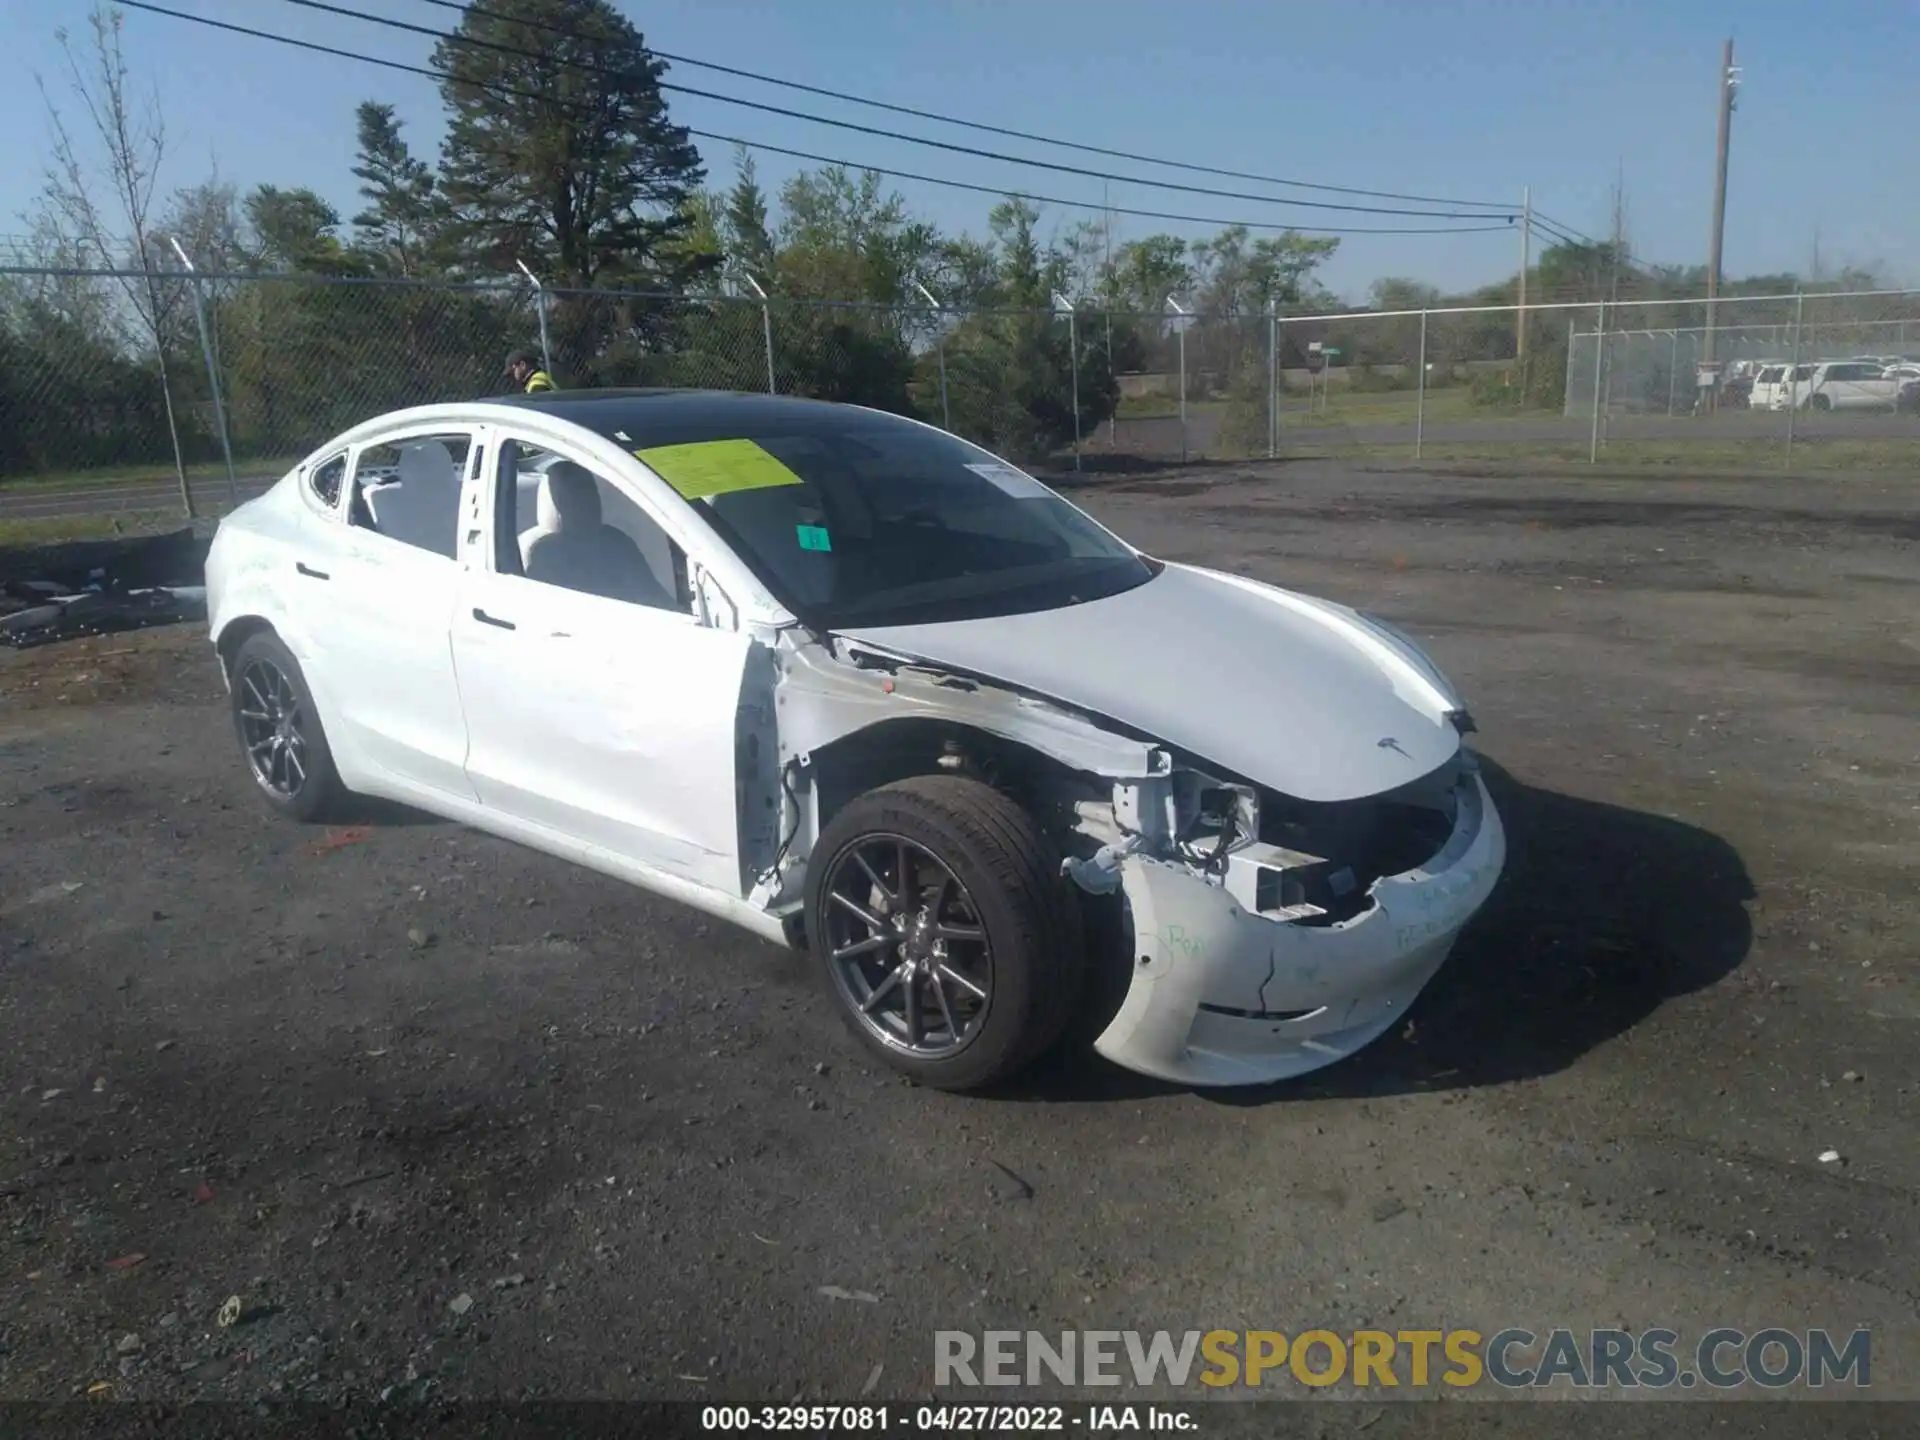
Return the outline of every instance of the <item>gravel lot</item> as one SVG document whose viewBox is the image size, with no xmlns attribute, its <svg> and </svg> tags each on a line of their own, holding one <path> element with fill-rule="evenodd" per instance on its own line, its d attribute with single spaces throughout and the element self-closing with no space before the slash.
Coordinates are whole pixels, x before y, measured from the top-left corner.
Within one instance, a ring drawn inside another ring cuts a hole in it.
<svg viewBox="0 0 1920 1440">
<path fill-rule="evenodd" d="M 1920 1397 L 1915 935 L 1920 825 L 1920 527 L 1909 490 L 1890 482 L 1447 479 L 1303 465 L 1205 468 L 1092 482 L 1078 498 L 1137 544 L 1370 606 L 1423 636 L 1471 699 L 1513 842 L 1506 883 L 1404 1029 L 1348 1064 L 1276 1090 L 1197 1095 L 1076 1058 L 1053 1063 L 1013 1093 L 967 1100 L 918 1090 L 865 1066 L 803 963 L 691 913 L 476 833 L 399 814 L 357 830 L 305 831 L 273 821 L 249 792 L 204 634 L 179 628 L 0 655 L 0 1024 L 7 1038 L 0 1143 L 0 1399 L 71 1398 L 104 1381 L 122 1399 L 468 1396 L 847 1400 L 928 1394 L 934 1328 L 1674 1327 L 1873 1327 L 1875 1394 Z M 229 1295 L 246 1307 L 231 1329 L 214 1322 Z"/>
</svg>

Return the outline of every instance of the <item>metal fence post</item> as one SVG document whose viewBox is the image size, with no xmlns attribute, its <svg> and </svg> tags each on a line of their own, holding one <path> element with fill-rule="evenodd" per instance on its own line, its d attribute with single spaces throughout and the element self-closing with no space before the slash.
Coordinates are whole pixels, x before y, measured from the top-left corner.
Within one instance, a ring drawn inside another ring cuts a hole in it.
<svg viewBox="0 0 1920 1440">
<path fill-rule="evenodd" d="M 1575 377 L 1574 358 L 1577 323 L 1576 317 L 1570 313 L 1568 319 L 1567 358 L 1565 368 L 1566 382 L 1566 392 L 1563 398 L 1563 408 L 1566 415 L 1570 417 L 1576 413 L 1572 409 L 1574 402 L 1573 386 Z"/>
<path fill-rule="evenodd" d="M 1590 464 L 1596 464 L 1600 441 L 1603 350 L 1606 321 L 1606 307 L 1603 301 L 1597 310 L 1595 357 L 1595 371 L 1593 383 L 1591 421 Z"/>
<path fill-rule="evenodd" d="M 238 507 L 237 479 L 221 390 L 221 379 L 208 328 L 200 279 L 196 269 L 177 239 L 170 239 L 169 244 L 190 276 L 197 330 L 209 379 L 211 400 L 228 483 L 229 510 Z"/>
<path fill-rule="evenodd" d="M 1426 369 L 1428 313 L 1424 308 L 1420 315 L 1419 349 L 1417 367 L 1416 427 L 1415 448 L 1415 460 L 1421 459 L 1424 424 L 1424 404 L 1426 385 Z"/>
<path fill-rule="evenodd" d="M 1670 419 L 1674 413 L 1676 380 L 1677 376 L 1677 354 L 1678 332 L 1677 328 L 1670 332 L 1670 357 L 1667 414 Z"/>
<path fill-rule="evenodd" d="M 1058 314 L 1064 312 L 1069 322 L 1069 337 L 1072 383 L 1072 407 L 1074 427 L 1074 467 L 1077 472 L 1081 469 L 1081 452 L 1082 442 L 1078 376 L 1079 372 L 1075 307 L 1059 293 L 1055 292 L 1052 298 Z"/>
<path fill-rule="evenodd" d="M 1189 445 L 1187 411 L 1186 337 L 1188 311 L 1170 294 L 1166 301 L 1167 307 L 1174 317 L 1178 346 L 1179 423 L 1181 440 L 1181 463 L 1186 464 L 1189 454 Z"/>
<path fill-rule="evenodd" d="M 1184 323 L 1181 327 L 1181 465 L 1187 465 L 1187 327 Z"/>
<path fill-rule="evenodd" d="M 1797 292 L 1795 298 L 1795 313 L 1793 328 L 1792 363 L 1787 373 L 1788 416 L 1785 455 L 1785 467 L 1790 469 L 1795 435 L 1795 426 L 1798 403 L 1798 374 L 1802 342 L 1802 326 L 1804 302 L 1804 292 Z"/>
<path fill-rule="evenodd" d="M 944 338 L 945 332 L 944 309 L 927 288 L 917 280 L 912 280 L 912 285 L 932 309 L 936 336 L 936 347 L 942 410 L 942 428 L 951 432 L 951 424 L 946 366 L 944 359 Z"/>
<path fill-rule="evenodd" d="M 516 259 L 515 265 L 533 286 L 536 302 L 536 314 L 542 358 L 542 367 L 551 378 L 554 372 L 551 353 L 546 291 L 540 281 L 523 261 Z"/>
<path fill-rule="evenodd" d="M 1072 379 L 1072 404 L 1074 424 L 1074 455 L 1076 472 L 1081 468 L 1081 447 L 1082 443 L 1078 377 L 1077 323 L 1075 313 L 1070 310 L 1068 316 Z"/>
<path fill-rule="evenodd" d="M 768 391 L 769 395 L 777 393 L 772 332 L 771 333 L 770 304 L 762 294 L 763 337 L 768 381 Z"/>
<path fill-rule="evenodd" d="M 1277 458 L 1279 379 L 1277 335 L 1278 331 L 1277 302 L 1270 297 L 1268 309 L 1268 443 L 1267 452 L 1269 460 Z"/>
<path fill-rule="evenodd" d="M 947 373 L 944 358 L 944 331 L 936 337 L 936 346 L 942 407 L 942 428 L 951 432 L 951 422 Z"/>
<path fill-rule="evenodd" d="M 752 274 L 742 269 L 736 272 L 752 289 L 761 302 L 765 359 L 767 374 L 767 390 L 770 395 L 777 393 L 775 374 L 774 353 L 770 314 L 770 304 L 768 294 Z"/>
<path fill-rule="evenodd" d="M 1109 436 L 1108 441 L 1110 448 L 1117 448 L 1118 377 L 1113 363 L 1112 310 L 1113 297 L 1110 288 L 1103 288 L 1102 295 L 1106 353 L 1109 375 L 1116 388 L 1116 404 L 1109 416 Z"/>
<path fill-rule="evenodd" d="M 1605 343 L 1605 362 L 1602 368 L 1603 378 L 1600 410 L 1602 441 L 1604 443 L 1610 431 L 1612 386 L 1614 352 L 1614 344 L 1609 336 Z M 1622 339 L 1630 348 L 1632 341 L 1630 333 L 1623 329 Z M 1613 318 L 1615 324 L 1620 324 L 1619 312 L 1616 308 Z"/>
</svg>

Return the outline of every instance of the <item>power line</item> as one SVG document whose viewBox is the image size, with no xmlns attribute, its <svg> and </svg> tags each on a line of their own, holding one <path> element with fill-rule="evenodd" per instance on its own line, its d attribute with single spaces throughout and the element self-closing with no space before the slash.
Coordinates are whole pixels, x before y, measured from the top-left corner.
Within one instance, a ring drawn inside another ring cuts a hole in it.
<svg viewBox="0 0 1920 1440">
<path fill-rule="evenodd" d="M 687 133 L 700 138 L 822 164 L 872 172 L 893 178 L 1002 197 L 1012 194 L 1042 204 L 1223 228 L 1232 227 L 1313 235 L 1397 235 L 1470 234 L 1510 229 L 1510 223 L 1437 227 L 1372 227 L 1306 228 L 1269 222 L 1236 220 L 1101 205 L 881 167 L 685 126 Z M 126 7 L 293 47 L 435 80 L 446 78 L 432 69 L 169 9 L 145 0 L 115 0 Z M 582 107 L 510 86 L 478 85 L 478 89 L 578 109 Z"/>
<path fill-rule="evenodd" d="M 1568 244 L 1595 246 L 1602 242 L 1564 222 L 1560 221 L 1536 208 L 1533 212 L 1534 223 L 1546 229 L 1552 237 Z"/>
<path fill-rule="evenodd" d="M 648 47 L 649 53 L 674 63 L 943 124 L 1113 158 L 1277 186 L 1364 197 L 1451 206 L 1479 207 L 1497 211 L 1510 210 L 1510 203 L 1458 199 L 1311 182 L 1163 158 L 1057 138 L 884 101 Z M 565 27 L 551 22 L 506 15 L 463 0 L 420 0 L 444 9 L 513 23 L 557 34 L 572 34 Z"/>
<path fill-rule="evenodd" d="M 1544 216 L 1537 209 L 1532 213 L 1535 224 L 1560 244 L 1574 248 L 1595 251 L 1613 242 L 1599 240 L 1573 227 L 1550 216 Z M 1629 272 L 1648 279 L 1660 279 L 1658 272 L 1626 255 L 1619 256 L 1620 265 Z"/>
<path fill-rule="evenodd" d="M 1503 218 L 1480 211 L 1415 209 L 1277 197 L 1104 171 L 917 136 L 661 80 L 656 82 L 661 90 L 886 139 L 1002 163 L 1150 188 L 1270 205 L 1319 210 L 1438 219 L 1484 220 Z M 547 59 L 535 51 L 444 31 L 319 0 L 282 0 L 289 5 L 377 25 L 441 41 L 531 60 Z M 629 78 L 613 68 L 582 60 L 559 62 L 562 67 L 619 79 Z"/>
</svg>

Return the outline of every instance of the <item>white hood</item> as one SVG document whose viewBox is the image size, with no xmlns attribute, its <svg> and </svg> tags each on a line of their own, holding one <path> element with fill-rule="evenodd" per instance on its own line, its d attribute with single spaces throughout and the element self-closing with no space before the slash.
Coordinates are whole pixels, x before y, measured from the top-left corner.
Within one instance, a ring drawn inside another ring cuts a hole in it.
<svg viewBox="0 0 1920 1440">
<path fill-rule="evenodd" d="M 848 629 L 845 637 L 910 657 L 1002 682 L 1127 725 L 1174 747 L 1300 800 L 1337 801 L 1383 793 L 1429 773 L 1455 755 L 1461 741 L 1450 715 L 1462 707 L 1446 681 L 1419 652 L 1350 609 L 1235 576 L 1170 563 L 1154 580 L 1118 595 L 1049 611 L 948 623 Z"/>
</svg>

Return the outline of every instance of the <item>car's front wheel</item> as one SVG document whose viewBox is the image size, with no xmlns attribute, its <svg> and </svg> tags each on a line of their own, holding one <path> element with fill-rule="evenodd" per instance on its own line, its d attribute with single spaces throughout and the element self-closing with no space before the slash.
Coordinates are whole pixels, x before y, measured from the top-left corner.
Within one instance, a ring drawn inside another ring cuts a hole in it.
<svg viewBox="0 0 1920 1440">
<path fill-rule="evenodd" d="M 338 811 L 348 796 L 334 766 L 327 741 L 300 666 L 283 642 L 271 632 L 262 630 L 246 638 L 237 649 L 230 664 L 230 699 L 236 733 L 257 788 L 274 811 L 302 823 L 324 819 Z"/>
<path fill-rule="evenodd" d="M 926 1085 L 947 1090 L 975 1090 L 1006 1078 L 1030 1064 L 1059 1039 L 1080 996 L 1087 960 L 1080 908 L 1060 872 L 1060 856 L 1029 812 L 1008 797 L 978 780 L 927 775 L 885 786 L 854 799 L 831 820 L 815 849 L 808 877 L 808 940 L 835 1002 L 862 1044 L 889 1065 Z"/>
</svg>

